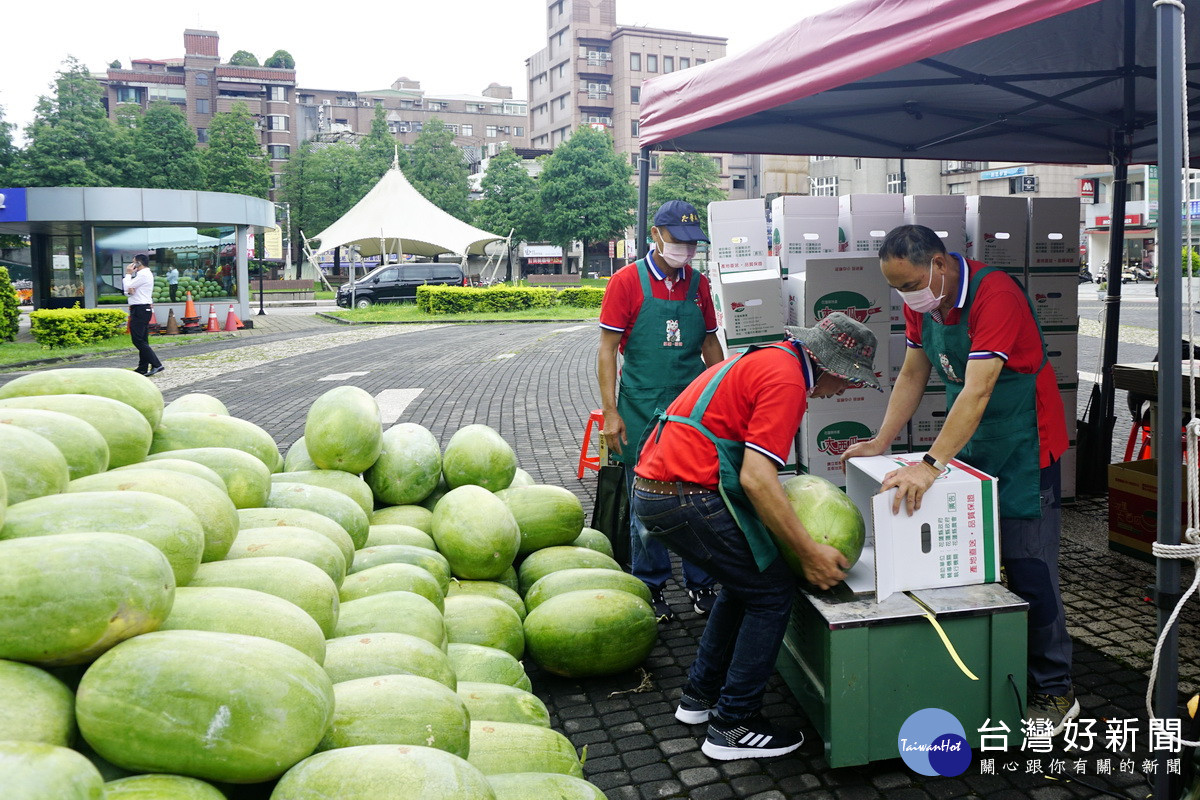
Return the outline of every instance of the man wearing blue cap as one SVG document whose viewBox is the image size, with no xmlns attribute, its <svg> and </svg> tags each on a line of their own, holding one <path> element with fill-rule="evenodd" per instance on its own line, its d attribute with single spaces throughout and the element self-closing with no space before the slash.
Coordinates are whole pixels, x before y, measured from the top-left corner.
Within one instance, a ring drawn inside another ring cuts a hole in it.
<svg viewBox="0 0 1200 800">
<path fill-rule="evenodd" d="M 663 204 L 655 214 L 650 232 L 654 247 L 646 257 L 615 272 L 606 289 L 599 317 L 601 333 L 598 355 L 598 374 L 604 421 L 603 432 L 613 461 L 627 462 L 626 479 L 631 488 L 639 442 L 656 408 L 665 408 L 704 369 L 723 360 L 723 351 L 716 337 L 717 323 L 708 280 L 689 266 L 699 241 L 706 241 L 695 206 L 676 199 Z M 675 618 L 662 593 L 671 574 L 670 554 L 656 539 L 644 544 L 636 517 L 631 518 L 632 573 L 649 586 L 656 615 L 663 622 Z M 706 615 L 716 599 L 715 580 L 701 569 L 684 560 L 683 577 L 696 614 Z M 624 356 L 618 384 L 618 352 Z"/>
</svg>

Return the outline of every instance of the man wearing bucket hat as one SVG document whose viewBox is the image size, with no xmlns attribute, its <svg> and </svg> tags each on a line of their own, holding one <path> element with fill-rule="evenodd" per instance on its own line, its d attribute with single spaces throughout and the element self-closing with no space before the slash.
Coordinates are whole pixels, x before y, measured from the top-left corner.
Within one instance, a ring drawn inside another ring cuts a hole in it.
<svg viewBox="0 0 1200 800">
<path fill-rule="evenodd" d="M 1005 272 L 947 251 L 934 230 L 918 225 L 905 225 L 888 232 L 879 253 L 883 275 L 904 299 L 907 352 L 876 438 L 849 447 L 843 458 L 884 454 L 892 438 L 914 413 L 934 368 L 946 385 L 947 417 L 924 460 L 886 475 L 880 490 L 897 489 L 893 511 L 898 513 L 902 502 L 911 510 L 920 507 L 921 498 L 951 459 L 958 458 L 998 478 L 1002 562 L 1010 589 L 1028 603 L 1028 718 L 1048 719 L 1055 735 L 1080 711 L 1071 680 L 1072 647 L 1059 590 L 1058 553 L 1061 528 L 1061 456 L 1068 444 L 1062 401 L 1031 303 L 1021 286 Z"/>
<path fill-rule="evenodd" d="M 872 370 L 877 341 L 868 327 L 837 311 L 812 328 L 787 328 L 788 341 L 742 352 L 701 374 L 659 415 L 641 451 L 635 472 L 633 508 L 650 540 L 657 540 L 717 578 L 722 587 L 710 614 L 675 715 L 688 724 L 709 723 L 701 751 L 717 760 L 775 757 L 794 751 L 804 740 L 799 732 L 776 727 L 760 716 L 763 695 L 782 643 L 798 580 L 779 553 L 778 539 L 799 556 L 807 581 L 825 590 L 842 580 L 849 565 L 837 549 L 814 541 L 793 511 L 778 479 L 810 398 L 838 395 L 853 383 L 879 388 Z"/>
<path fill-rule="evenodd" d="M 698 241 L 708 241 L 701 228 L 699 215 L 692 204 L 676 200 L 662 204 L 655 215 L 650 233 L 655 247 L 646 257 L 617 271 L 609 282 L 603 298 L 599 320 L 601 330 L 597 369 L 604 420 L 603 432 L 612 459 L 626 464 L 627 489 L 631 490 L 637 447 L 654 411 L 667 406 L 706 367 L 718 363 L 724 355 L 716 336 L 716 315 L 707 278 L 690 268 Z M 672 571 L 669 553 L 658 541 L 642 542 L 636 518 L 631 515 L 630 546 L 633 573 L 650 588 L 656 617 L 665 622 L 675 617 L 663 594 Z M 715 598 L 714 580 L 699 567 L 684 560 L 682 567 L 685 585 L 696 613 L 707 614 Z M 618 352 L 624 356 L 618 387 Z"/>
</svg>

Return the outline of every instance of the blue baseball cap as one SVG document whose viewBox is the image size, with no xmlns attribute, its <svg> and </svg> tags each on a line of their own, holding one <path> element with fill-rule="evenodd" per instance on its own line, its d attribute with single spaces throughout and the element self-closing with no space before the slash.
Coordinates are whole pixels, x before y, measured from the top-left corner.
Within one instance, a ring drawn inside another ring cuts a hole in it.
<svg viewBox="0 0 1200 800">
<path fill-rule="evenodd" d="M 658 209 L 653 220 L 653 226 L 666 229 L 676 241 L 685 242 L 710 241 L 703 231 L 700 225 L 701 218 L 694 206 L 686 201 L 673 200 L 665 203 Z"/>
</svg>

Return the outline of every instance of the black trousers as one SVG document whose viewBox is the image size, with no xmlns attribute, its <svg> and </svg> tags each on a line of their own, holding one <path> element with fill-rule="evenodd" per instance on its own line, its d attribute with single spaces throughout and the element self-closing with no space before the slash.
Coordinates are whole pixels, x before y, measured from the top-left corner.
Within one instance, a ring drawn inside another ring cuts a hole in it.
<svg viewBox="0 0 1200 800">
<path fill-rule="evenodd" d="M 169 298 L 170 302 L 176 302 L 178 284 L 169 284 Z"/>
<path fill-rule="evenodd" d="M 139 354 L 138 371 L 145 372 L 150 368 L 161 366 L 160 361 L 150 346 L 148 340 L 148 330 L 151 313 L 151 306 L 147 304 L 129 305 L 130 323 L 130 333 L 132 342 Z"/>
</svg>

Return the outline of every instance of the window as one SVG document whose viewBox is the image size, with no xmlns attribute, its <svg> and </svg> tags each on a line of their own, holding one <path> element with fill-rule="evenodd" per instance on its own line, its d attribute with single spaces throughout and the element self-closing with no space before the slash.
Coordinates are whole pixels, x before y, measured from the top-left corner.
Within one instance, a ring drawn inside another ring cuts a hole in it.
<svg viewBox="0 0 1200 800">
<path fill-rule="evenodd" d="M 635 138 L 639 136 L 639 120 L 635 119 L 631 121 L 631 135 Z"/>
<path fill-rule="evenodd" d="M 641 53 L 630 53 L 630 71 L 641 71 Z"/>
<path fill-rule="evenodd" d="M 746 187 L 746 180 L 745 175 L 733 175 L 731 184 L 733 190 L 744 190 Z"/>
<path fill-rule="evenodd" d="M 196 113 L 201 114 L 211 114 L 211 100 L 207 98 L 197 98 L 196 103 Z"/>
<path fill-rule="evenodd" d="M 646 68 L 648 72 L 658 72 L 658 56 L 655 54 L 648 54 L 646 60 Z"/>
<path fill-rule="evenodd" d="M 563 95 L 558 98 L 559 100 L 559 109 L 566 109 L 566 95 Z"/>
<path fill-rule="evenodd" d="M 461 126 L 462 134 L 464 136 L 473 136 L 473 124 L 465 124 Z"/>
<path fill-rule="evenodd" d="M 674 71 L 674 57 L 670 56 L 663 56 L 663 73 L 669 73 Z"/>
<path fill-rule="evenodd" d="M 630 86 L 630 103 L 640 103 L 640 86 Z"/>
<path fill-rule="evenodd" d="M 268 130 L 286 131 L 288 128 L 288 117 L 284 115 L 268 115 Z"/>
<path fill-rule="evenodd" d="M 813 196 L 825 196 L 832 197 L 837 195 L 838 180 L 836 176 L 831 176 L 827 177 L 818 177 L 810 178 L 810 194 Z"/>
<path fill-rule="evenodd" d="M 699 65 L 706 63 L 706 60 L 701 58 L 697 58 L 696 60 L 696 64 Z"/>
<path fill-rule="evenodd" d="M 886 179 L 886 192 L 889 194 L 904 194 L 904 183 L 902 174 L 898 172 L 894 173 L 888 173 Z"/>
<path fill-rule="evenodd" d="M 423 129 L 423 122 L 419 121 L 415 121 L 411 123 L 411 128 L 413 132 L 420 133 Z"/>
<path fill-rule="evenodd" d="M 565 72 L 566 62 L 564 62 L 558 66 L 558 76 L 561 78 L 565 77 Z"/>
<path fill-rule="evenodd" d="M 830 156 L 811 156 L 810 159 L 811 162 L 816 162 L 823 161 L 832 160 L 836 157 Z"/>
<path fill-rule="evenodd" d="M 196 131 L 197 137 L 197 141 L 200 145 L 208 142 L 208 128 L 197 128 Z"/>
<path fill-rule="evenodd" d="M 282 175 L 278 173 L 272 173 L 270 177 L 270 187 L 271 191 L 278 190 L 282 187 Z"/>
<path fill-rule="evenodd" d="M 564 30 L 558 33 L 557 38 L 557 46 L 562 47 L 565 43 L 565 35 L 566 31 Z"/>
<path fill-rule="evenodd" d="M 460 130 L 460 126 L 456 124 L 447 124 L 446 127 L 453 135 L 458 135 Z"/>
<path fill-rule="evenodd" d="M 854 167 L 857 171 L 862 169 L 862 158 L 854 158 Z"/>
<path fill-rule="evenodd" d="M 140 91 L 137 87 L 116 86 L 116 101 L 119 103 L 140 103 Z"/>
<path fill-rule="evenodd" d="M 679 65 L 681 70 L 690 68 L 691 64 L 690 58 L 686 57 L 680 57 L 679 61 Z"/>
<path fill-rule="evenodd" d="M 148 92 L 150 102 L 161 101 L 166 101 L 178 104 L 186 104 L 186 90 L 183 86 L 177 87 L 169 87 L 160 85 L 151 87 Z"/>
<path fill-rule="evenodd" d="M 524 136 L 524 130 L 523 126 L 515 126 L 515 136 L 522 137 Z"/>
<path fill-rule="evenodd" d="M 283 86 L 275 86 L 273 85 L 268 87 L 269 99 L 273 101 L 287 101 L 287 87 Z"/>
<path fill-rule="evenodd" d="M 195 85 L 203 87 L 209 86 L 210 83 L 209 76 L 206 72 L 199 72 L 195 74 Z"/>
<path fill-rule="evenodd" d="M 1127 201 L 1136 202 L 1145 200 L 1145 182 L 1130 182 L 1128 185 Z"/>
<path fill-rule="evenodd" d="M 723 159 L 720 157 L 711 157 L 713 162 L 717 169 L 718 173 L 723 170 Z"/>
<path fill-rule="evenodd" d="M 493 125 L 487 125 L 486 128 L 486 138 L 495 138 L 497 135 L 497 126 Z"/>
<path fill-rule="evenodd" d="M 299 94 L 298 97 L 298 102 L 303 105 L 311 105 L 315 103 L 315 96 L 310 94 Z"/>
<path fill-rule="evenodd" d="M 948 195 L 962 195 L 966 194 L 967 183 L 952 183 L 948 185 Z"/>
</svg>

